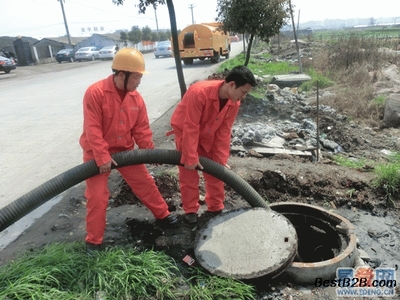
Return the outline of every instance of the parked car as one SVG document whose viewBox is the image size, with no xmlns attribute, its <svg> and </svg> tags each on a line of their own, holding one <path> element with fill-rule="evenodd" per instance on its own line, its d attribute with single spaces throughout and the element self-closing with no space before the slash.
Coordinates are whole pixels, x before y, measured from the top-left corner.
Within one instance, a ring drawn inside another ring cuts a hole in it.
<svg viewBox="0 0 400 300">
<path fill-rule="evenodd" d="M 12 69 L 13 70 L 16 69 L 16 64 L 14 60 L 13 59 L 2 56 L 0 56 L 0 71 L 4 71 L 6 73 L 10 73 Z"/>
<path fill-rule="evenodd" d="M 99 54 L 99 58 L 104 60 L 107 59 L 113 59 L 117 51 L 115 44 L 114 46 L 106 46 L 101 49 L 100 48 Z"/>
<path fill-rule="evenodd" d="M 75 53 L 74 49 L 61 49 L 61 50 L 57 52 L 56 57 L 57 62 L 60 63 L 63 61 L 72 62 L 74 61 L 75 57 Z"/>
<path fill-rule="evenodd" d="M 75 59 L 79 62 L 83 60 L 95 60 L 99 58 L 99 50 L 95 47 L 81 47 L 75 54 Z"/>
<path fill-rule="evenodd" d="M 173 53 L 170 41 L 161 41 L 163 42 L 158 42 L 155 48 L 154 47 L 154 52 L 155 58 L 159 58 L 160 56 L 167 57 L 172 57 L 173 55 Z"/>
</svg>

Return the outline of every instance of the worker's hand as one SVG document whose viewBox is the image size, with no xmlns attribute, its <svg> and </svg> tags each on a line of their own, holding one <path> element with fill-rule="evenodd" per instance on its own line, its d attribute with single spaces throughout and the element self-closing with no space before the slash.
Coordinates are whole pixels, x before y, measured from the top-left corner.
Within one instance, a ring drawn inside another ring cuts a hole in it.
<svg viewBox="0 0 400 300">
<path fill-rule="evenodd" d="M 200 170 L 203 170 L 203 167 L 200 163 L 199 161 L 197 164 L 191 165 L 184 165 L 185 168 L 189 170 L 195 170 L 197 166 Z"/>
<path fill-rule="evenodd" d="M 110 161 L 103 165 L 99 166 L 99 173 L 102 174 L 106 173 L 111 171 L 111 168 L 112 164 L 116 166 L 118 165 L 112 158 L 111 161 Z"/>
</svg>

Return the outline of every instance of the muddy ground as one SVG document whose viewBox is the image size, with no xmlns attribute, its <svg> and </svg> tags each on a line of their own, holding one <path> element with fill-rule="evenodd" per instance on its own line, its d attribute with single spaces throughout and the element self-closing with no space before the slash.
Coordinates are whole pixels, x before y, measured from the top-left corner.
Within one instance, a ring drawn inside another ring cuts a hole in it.
<svg viewBox="0 0 400 300">
<path fill-rule="evenodd" d="M 345 217 L 355 225 L 360 247 L 367 253 L 371 264 L 377 266 L 398 268 L 400 260 L 400 223 L 399 210 L 387 199 L 382 191 L 373 188 L 372 183 L 374 176 L 369 165 L 359 169 L 353 169 L 336 165 L 332 159 L 333 153 L 322 150 L 319 162 L 307 157 L 285 154 L 269 156 L 261 156 L 255 153 L 241 157 L 232 152 L 229 162 L 232 170 L 248 182 L 259 194 L 272 203 L 293 201 L 315 205 L 337 213 Z M 197 226 L 188 226 L 183 220 L 176 166 L 166 165 L 148 165 L 149 170 L 154 176 L 158 186 L 173 213 L 179 216 L 179 228 L 163 231 L 155 226 L 154 217 L 129 190 L 115 169 L 111 174 L 109 183 L 111 194 L 104 245 L 109 248 L 118 245 L 128 245 L 136 249 L 153 248 L 165 251 L 175 259 L 183 273 L 190 267 L 181 261 L 186 254 L 193 256 L 194 239 L 199 229 L 209 220 L 203 213 L 206 208 L 204 201 L 200 201 L 199 221 Z M 54 242 L 83 241 L 85 234 L 85 200 L 83 196 L 84 182 L 63 193 L 63 199 L 8 246 L 1 251 L 0 264 L 4 264 L 9 260 L 26 251 L 32 251 Z M 320 127 L 329 137 L 341 146 L 348 157 L 385 161 L 387 157 L 386 151 L 396 151 L 396 143 L 399 136 L 399 129 L 378 127 L 372 128 L 329 114 L 321 114 L 320 119 Z M 316 120 L 316 111 L 303 111 L 303 104 L 291 105 L 279 103 L 271 104 L 248 97 L 243 103 L 236 123 L 260 122 L 266 124 L 272 124 L 279 119 L 290 119 L 295 114 Z M 293 282 L 278 281 L 264 282 L 260 290 L 260 299 L 336 299 L 330 291 L 297 285 Z M 152 125 L 156 147 L 166 149 L 174 149 L 173 139 L 164 135 L 170 129 L 169 121 L 173 108 Z M 226 209 L 230 210 L 243 207 L 250 207 L 248 203 L 230 187 L 226 186 Z"/>
</svg>

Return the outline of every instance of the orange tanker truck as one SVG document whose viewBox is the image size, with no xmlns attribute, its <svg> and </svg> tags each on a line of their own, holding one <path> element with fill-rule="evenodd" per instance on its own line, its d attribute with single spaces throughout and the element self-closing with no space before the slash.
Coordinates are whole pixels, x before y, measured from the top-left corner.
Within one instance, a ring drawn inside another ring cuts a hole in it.
<svg viewBox="0 0 400 300">
<path fill-rule="evenodd" d="M 180 56 L 184 64 L 187 65 L 193 64 L 193 59 L 198 59 L 202 60 L 206 59 L 210 59 L 211 63 L 218 63 L 221 56 L 225 56 L 226 60 L 229 56 L 231 47 L 230 37 L 228 32 L 222 29 L 222 24 L 217 22 L 207 23 L 193 24 L 188 26 L 181 31 L 178 37 L 179 48 Z"/>
</svg>

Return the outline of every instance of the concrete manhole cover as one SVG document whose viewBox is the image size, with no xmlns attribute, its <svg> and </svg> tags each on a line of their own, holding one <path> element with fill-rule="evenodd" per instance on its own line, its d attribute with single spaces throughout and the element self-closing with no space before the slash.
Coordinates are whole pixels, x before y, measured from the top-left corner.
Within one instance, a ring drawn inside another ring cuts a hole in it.
<svg viewBox="0 0 400 300">
<path fill-rule="evenodd" d="M 242 209 L 230 211 L 212 219 L 198 232 L 195 242 L 195 257 L 200 265 L 212 274 L 222 276 L 239 279 L 247 279 L 256 278 L 267 275 L 273 278 L 283 272 L 293 261 L 297 253 L 297 247 L 298 243 L 296 231 L 293 225 L 282 215 L 269 209 L 261 208 L 252 208 L 250 209 Z"/>
</svg>

